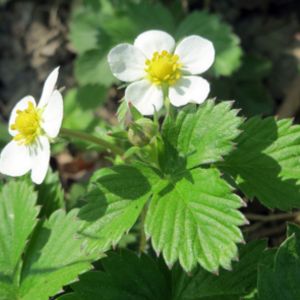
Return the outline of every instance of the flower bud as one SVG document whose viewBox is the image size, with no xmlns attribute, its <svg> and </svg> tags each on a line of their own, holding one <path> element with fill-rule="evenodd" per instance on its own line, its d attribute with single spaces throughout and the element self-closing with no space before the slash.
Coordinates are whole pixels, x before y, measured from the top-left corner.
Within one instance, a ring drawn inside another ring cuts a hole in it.
<svg viewBox="0 0 300 300">
<path fill-rule="evenodd" d="M 145 118 L 141 118 L 136 121 L 136 122 L 131 124 L 129 129 L 128 132 L 128 138 L 131 143 L 135 146 L 143 147 L 144 146 L 150 143 L 152 139 L 158 132 L 158 126 L 152 120 Z"/>
</svg>

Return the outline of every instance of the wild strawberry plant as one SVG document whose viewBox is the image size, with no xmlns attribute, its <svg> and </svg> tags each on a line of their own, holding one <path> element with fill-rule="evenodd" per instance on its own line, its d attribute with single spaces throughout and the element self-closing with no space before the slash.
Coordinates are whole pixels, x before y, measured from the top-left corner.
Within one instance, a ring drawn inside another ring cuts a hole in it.
<svg viewBox="0 0 300 300">
<path fill-rule="evenodd" d="M 300 207 L 299 179 L 300 127 L 288 119 L 278 120 L 273 117 L 244 119 L 233 106 L 233 102 L 207 98 L 210 90 L 209 81 L 197 75 L 207 71 L 217 57 L 218 65 L 214 68 L 222 75 L 221 61 L 212 41 L 196 34 L 188 35 L 195 18 L 195 14 L 178 28 L 187 35 L 177 42 L 169 33 L 159 30 L 148 30 L 142 33 L 131 43 L 121 43 L 108 52 L 108 63 L 113 74 L 119 79 L 128 83 L 123 101 L 118 110 L 119 123 L 109 136 L 62 128 L 63 108 L 62 96 L 57 88 L 58 68 L 53 71 L 46 80 L 39 104 L 30 96 L 23 98 L 12 111 L 8 129 L 12 138 L 0 154 L 0 173 L 18 178 L 31 171 L 31 178 L 25 176 L 16 180 L 7 178 L 0 191 L 0 299 L 45 300 L 50 298 L 64 300 L 99 299 L 190 299 L 216 300 L 254 299 L 265 300 L 300 299 L 300 291 L 297 283 L 300 270 L 300 229 L 291 223 L 288 227 L 287 239 L 277 248 L 269 249 L 265 240 L 246 241 L 241 228 L 249 222 L 241 209 L 255 198 L 266 208 L 287 211 Z M 112 166 L 100 168 L 94 172 L 82 197 L 84 201 L 72 208 L 65 208 L 63 190 L 57 175 L 49 169 L 50 144 L 60 133 L 62 137 L 79 139 L 90 145 L 105 148 L 110 155 Z M 112 252 L 133 229 L 138 240 L 138 251 L 121 250 Z"/>
</svg>

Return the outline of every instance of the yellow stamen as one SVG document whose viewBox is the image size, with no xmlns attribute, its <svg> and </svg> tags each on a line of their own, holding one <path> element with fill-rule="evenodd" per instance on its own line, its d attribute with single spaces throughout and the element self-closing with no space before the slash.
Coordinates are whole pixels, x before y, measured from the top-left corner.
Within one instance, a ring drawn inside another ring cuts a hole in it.
<svg viewBox="0 0 300 300">
<path fill-rule="evenodd" d="M 27 109 L 21 110 L 17 110 L 17 115 L 14 124 L 9 127 L 13 130 L 18 132 L 14 138 L 17 141 L 21 144 L 27 145 L 31 144 L 35 142 L 37 137 L 41 134 L 41 111 L 36 108 L 29 100 Z"/>
<path fill-rule="evenodd" d="M 181 73 L 180 69 L 182 65 L 177 54 L 172 54 L 165 50 L 160 52 L 155 52 L 151 60 L 147 59 L 145 63 L 146 65 L 145 70 L 147 73 L 147 78 L 153 83 L 159 85 L 166 84 L 171 85 L 175 84 L 177 80 L 181 77 Z"/>
</svg>

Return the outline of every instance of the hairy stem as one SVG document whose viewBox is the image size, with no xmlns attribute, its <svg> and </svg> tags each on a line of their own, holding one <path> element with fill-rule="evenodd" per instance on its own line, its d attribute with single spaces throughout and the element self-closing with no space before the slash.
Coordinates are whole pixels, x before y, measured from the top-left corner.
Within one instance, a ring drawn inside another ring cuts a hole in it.
<svg viewBox="0 0 300 300">
<path fill-rule="evenodd" d="M 139 252 L 142 253 L 146 251 L 147 241 L 145 232 L 144 227 L 145 227 L 144 225 L 147 211 L 147 207 L 145 205 L 144 207 L 141 214 L 140 219 L 141 223 L 140 226 L 141 226 L 140 231 L 140 237 L 139 248 Z"/>
<path fill-rule="evenodd" d="M 75 138 L 96 144 L 104 148 L 109 150 L 114 153 L 118 155 L 120 155 L 124 154 L 124 150 L 120 148 L 114 144 L 103 139 L 86 133 L 65 128 L 61 128 L 60 134 L 67 137 Z"/>
</svg>

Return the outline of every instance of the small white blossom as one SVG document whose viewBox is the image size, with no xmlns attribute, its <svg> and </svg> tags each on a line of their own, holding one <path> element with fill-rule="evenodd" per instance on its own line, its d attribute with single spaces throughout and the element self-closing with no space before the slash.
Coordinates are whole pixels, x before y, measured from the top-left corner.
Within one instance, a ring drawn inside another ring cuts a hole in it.
<svg viewBox="0 0 300 300">
<path fill-rule="evenodd" d="M 150 30 L 139 35 L 135 40 L 133 45 L 125 43 L 118 45 L 111 50 L 108 55 L 108 61 L 113 73 L 120 81 L 131 82 L 125 90 L 125 98 L 127 102 L 131 102 L 143 115 L 151 115 L 162 107 L 163 103 L 164 97 L 168 96 L 172 104 L 177 107 L 191 103 L 202 103 L 207 97 L 210 90 L 209 83 L 203 78 L 199 76 L 194 76 L 205 72 L 214 63 L 215 51 L 212 43 L 206 39 L 196 35 L 192 35 L 185 38 L 176 46 L 175 41 L 172 36 L 165 32 L 157 30 Z M 167 95 L 164 95 L 164 91 L 167 91 Z"/>
<path fill-rule="evenodd" d="M 34 183 L 39 184 L 44 180 L 49 166 L 50 156 L 50 140 L 56 137 L 59 133 L 63 117 L 63 101 L 61 93 L 55 87 L 58 78 L 59 68 L 55 68 L 51 73 L 46 80 L 43 89 L 39 103 L 36 105 L 35 99 L 31 96 L 27 96 L 21 99 L 15 106 L 12 111 L 9 121 L 9 132 L 12 137 L 12 141 L 5 146 L 0 155 L 0 172 L 6 175 L 15 177 L 24 175 L 31 170 L 31 178 Z"/>
</svg>

